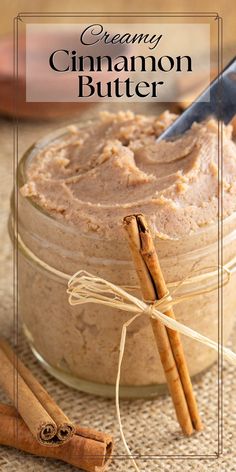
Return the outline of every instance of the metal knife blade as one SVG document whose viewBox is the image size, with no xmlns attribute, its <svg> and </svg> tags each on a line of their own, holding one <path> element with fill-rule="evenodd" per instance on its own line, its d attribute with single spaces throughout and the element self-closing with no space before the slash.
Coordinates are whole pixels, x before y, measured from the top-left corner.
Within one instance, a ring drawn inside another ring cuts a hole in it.
<svg viewBox="0 0 236 472">
<path fill-rule="evenodd" d="M 209 86 L 171 125 L 157 138 L 157 142 L 161 140 L 168 140 L 176 138 L 189 129 L 194 122 L 201 122 L 209 116 L 213 116 L 219 120 L 223 121 L 226 125 L 231 120 L 236 113 L 236 55 L 233 59 Z M 209 99 L 209 101 L 204 101 L 204 99 Z"/>
</svg>

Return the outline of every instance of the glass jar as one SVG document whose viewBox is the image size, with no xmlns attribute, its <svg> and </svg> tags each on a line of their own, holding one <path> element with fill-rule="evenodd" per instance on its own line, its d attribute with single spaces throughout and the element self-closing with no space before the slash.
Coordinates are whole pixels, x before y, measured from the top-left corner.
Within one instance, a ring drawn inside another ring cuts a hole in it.
<svg viewBox="0 0 236 472">
<path fill-rule="evenodd" d="M 23 323 L 24 332 L 35 355 L 40 362 L 50 373 L 63 382 L 85 392 L 107 396 L 114 396 L 117 370 L 119 347 L 122 325 L 130 318 L 131 314 L 101 305 L 87 304 L 71 307 L 68 302 L 67 285 L 69 277 L 81 269 L 102 277 L 118 285 L 137 286 L 138 282 L 127 243 L 119 240 L 102 239 L 96 234 L 81 234 L 79 228 L 57 219 L 48 214 L 30 198 L 25 198 L 18 191 L 18 214 L 19 250 L 18 263 L 19 313 Z M 210 268 L 205 276 L 193 275 L 186 279 L 180 289 L 179 294 L 189 294 L 217 284 L 217 273 L 219 241 L 218 234 L 218 222 L 179 240 L 157 240 L 158 254 L 166 281 L 173 288 L 194 269 Z M 165 379 L 149 320 L 145 315 L 136 320 L 128 330 L 125 353 L 122 367 L 120 395 L 124 397 L 146 397 L 162 393 L 166 387 Z M 180 304 L 175 307 L 176 318 L 184 324 L 216 341 L 218 340 L 220 327 L 219 310 L 219 297 L 216 291 L 199 295 Z M 228 339 L 233 327 L 236 299 L 234 287 L 235 282 L 236 230 L 236 215 L 225 218 L 223 239 L 224 255 L 224 262 L 232 273 L 231 281 L 224 287 L 224 343 Z M 206 370 L 218 358 L 216 352 L 189 338 L 183 337 L 183 343 L 191 377 Z M 18 188 L 25 184 L 25 170 L 28 164 L 41 149 L 62 138 L 69 132 L 66 128 L 51 134 L 37 143 L 23 156 L 18 169 Z M 12 239 L 14 239 L 12 218 L 9 218 L 9 228 Z M 140 292 L 137 288 L 134 294 L 141 298 Z"/>
</svg>

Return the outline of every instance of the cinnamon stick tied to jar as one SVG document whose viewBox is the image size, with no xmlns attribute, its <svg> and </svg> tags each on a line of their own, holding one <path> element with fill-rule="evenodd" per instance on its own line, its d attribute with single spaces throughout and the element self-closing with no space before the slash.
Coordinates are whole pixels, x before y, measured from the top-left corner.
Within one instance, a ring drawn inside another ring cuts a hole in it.
<svg viewBox="0 0 236 472">
<path fill-rule="evenodd" d="M 179 333 L 175 331 L 165 327 L 161 321 L 151 318 L 151 324 L 169 389 L 176 412 L 177 418 L 184 434 L 191 435 L 194 429 L 198 431 L 202 430 L 203 426 L 200 418 L 184 353 Z M 166 296 L 168 291 L 161 269 L 155 247 L 146 220 L 142 214 L 131 215 L 124 218 L 124 227 L 128 235 L 129 244 L 137 274 L 139 278 L 143 298 L 151 303 Z M 172 308 L 165 311 L 165 315 L 175 318 L 174 312 Z"/>
<path fill-rule="evenodd" d="M 82 428 L 79 426 L 75 426 L 75 432 L 71 440 L 55 448 L 51 448 L 41 444 L 33 437 L 26 424 L 18 414 L 15 408 L 4 404 L 0 404 L 0 444 L 6 446 L 10 446 L 37 456 L 60 460 L 85 471 L 90 472 L 104 472 L 107 468 L 111 460 L 112 448 L 113 445 L 111 436 L 89 428 Z"/>
<path fill-rule="evenodd" d="M 36 379 L 26 366 L 19 359 L 9 345 L 4 339 L 0 338 L 0 385 L 13 402 L 17 404 L 17 409 L 34 437 L 41 444 L 49 446 L 57 446 L 69 440 L 74 433 L 74 426 L 67 416 L 66 416 L 48 393 Z"/>
</svg>

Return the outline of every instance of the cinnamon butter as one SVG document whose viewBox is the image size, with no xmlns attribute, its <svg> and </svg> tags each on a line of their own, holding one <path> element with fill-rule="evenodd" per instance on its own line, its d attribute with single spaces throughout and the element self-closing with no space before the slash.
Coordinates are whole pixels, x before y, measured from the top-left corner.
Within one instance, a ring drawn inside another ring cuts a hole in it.
<svg viewBox="0 0 236 472">
<path fill-rule="evenodd" d="M 66 290 L 69 276 L 82 269 L 122 286 L 130 286 L 140 298 L 137 278 L 122 225 L 123 216 L 133 213 L 144 213 L 152 231 L 165 278 L 171 289 L 184 279 L 180 292 L 190 294 L 207 286 L 211 287 L 217 283 L 219 236 L 224 247 L 224 263 L 232 272 L 231 281 L 224 287 L 224 336 L 227 341 L 233 325 L 236 298 L 233 290 L 236 222 L 236 147 L 231 135 L 231 125 L 223 128 L 224 170 L 220 167 L 219 126 L 212 118 L 200 124 L 194 123 L 189 131 L 174 142 L 156 141 L 156 137 L 177 117 L 167 112 L 157 117 L 135 115 L 129 111 L 115 114 L 102 113 L 97 120 L 67 127 L 43 139 L 27 152 L 20 163 L 19 222 L 20 239 L 23 243 L 19 258 L 19 301 L 25 332 L 35 353 L 48 370 L 65 382 L 83 390 L 104 394 L 112 394 L 116 376 L 120 336 L 123 323 L 129 319 L 130 314 L 100 305 L 88 304 L 73 307 L 69 305 Z M 149 321 L 144 315 L 129 328 L 121 378 L 124 394 L 134 396 L 153 394 L 166 382 Z M 191 298 L 175 308 L 176 319 L 216 341 L 218 336 L 218 290 Z M 188 338 L 182 338 L 191 376 L 199 373 L 211 365 L 217 357 L 216 353 Z M 224 234 L 219 234 L 219 215 L 224 218 Z M 196 268 L 201 272 L 194 276 Z M 224 202 L 221 206 L 221 194 Z"/>
</svg>

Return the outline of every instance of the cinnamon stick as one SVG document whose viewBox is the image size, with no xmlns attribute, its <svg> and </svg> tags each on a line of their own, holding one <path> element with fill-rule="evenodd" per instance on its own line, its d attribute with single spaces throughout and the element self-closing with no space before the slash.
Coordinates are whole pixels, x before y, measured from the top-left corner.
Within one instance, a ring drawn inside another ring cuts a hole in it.
<svg viewBox="0 0 236 472">
<path fill-rule="evenodd" d="M 203 427 L 199 414 L 196 400 L 194 394 L 187 364 L 181 340 L 180 335 L 177 331 L 167 328 L 166 328 L 172 350 L 183 388 L 194 429 L 201 431 Z M 141 249 L 140 251 L 150 273 L 159 299 L 163 297 L 168 293 L 168 289 L 166 285 L 152 237 L 149 231 L 147 223 L 143 215 L 138 215 L 137 219 L 140 230 L 141 245 Z M 166 315 L 176 320 L 173 308 L 171 308 L 165 311 Z"/>
<path fill-rule="evenodd" d="M 0 384 L 5 391 L 9 396 L 13 402 L 17 401 L 17 409 L 35 438 L 42 444 L 49 446 L 55 446 L 70 439 L 74 432 L 74 427 L 72 423 L 62 411 L 47 392 L 35 378 L 32 374 L 16 355 L 9 345 L 4 339 L 0 338 Z"/>
<path fill-rule="evenodd" d="M 184 434 L 189 435 L 193 434 L 193 427 L 186 399 L 174 356 L 171 347 L 169 338 L 165 327 L 161 321 L 151 318 L 151 324 L 162 364 L 165 373 L 168 386 L 175 409 L 177 418 Z M 129 244 L 137 274 L 139 278 L 141 291 L 144 299 L 153 302 L 158 299 L 158 296 L 155 285 L 141 252 L 142 246 L 142 241 L 140 236 L 141 228 L 140 229 L 139 215 L 131 215 L 124 218 L 123 223 L 128 235 Z"/>
<path fill-rule="evenodd" d="M 55 448 L 50 448 L 44 445 L 39 444 L 37 440 L 32 435 L 26 424 L 19 416 L 15 408 L 7 405 L 0 404 L 0 444 L 16 448 L 23 451 L 42 457 L 57 459 L 72 465 L 87 472 L 102 472 L 106 470 L 111 460 L 112 449 L 113 445 L 112 439 L 110 435 L 87 428 L 75 427 L 75 433 L 69 441 Z"/>
</svg>

